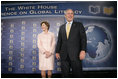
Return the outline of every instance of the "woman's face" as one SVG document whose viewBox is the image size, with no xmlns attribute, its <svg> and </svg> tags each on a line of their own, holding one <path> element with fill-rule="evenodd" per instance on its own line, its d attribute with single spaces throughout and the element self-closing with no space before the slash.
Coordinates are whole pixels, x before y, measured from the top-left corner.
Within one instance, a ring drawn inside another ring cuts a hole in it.
<svg viewBox="0 0 118 79">
<path fill-rule="evenodd" d="M 48 30 L 48 28 L 44 22 L 41 27 L 43 31 Z"/>
</svg>

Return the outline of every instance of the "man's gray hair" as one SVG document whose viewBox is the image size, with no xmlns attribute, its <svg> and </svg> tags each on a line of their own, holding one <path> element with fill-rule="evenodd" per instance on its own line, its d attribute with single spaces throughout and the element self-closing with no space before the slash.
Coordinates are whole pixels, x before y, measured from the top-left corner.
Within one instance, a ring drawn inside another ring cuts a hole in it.
<svg viewBox="0 0 118 79">
<path fill-rule="evenodd" d="M 68 10 L 72 10 L 74 14 L 74 11 L 71 9 L 66 9 L 64 12 L 65 16 Z"/>
</svg>

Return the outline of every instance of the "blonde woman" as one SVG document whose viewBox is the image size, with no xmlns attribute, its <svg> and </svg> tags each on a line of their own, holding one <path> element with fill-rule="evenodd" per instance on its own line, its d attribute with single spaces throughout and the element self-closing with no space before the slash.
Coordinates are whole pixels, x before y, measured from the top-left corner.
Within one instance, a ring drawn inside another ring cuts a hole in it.
<svg viewBox="0 0 118 79">
<path fill-rule="evenodd" d="M 54 57 L 55 43 L 55 38 L 54 33 L 50 32 L 49 31 L 50 26 L 48 22 L 47 21 L 43 21 L 42 23 L 41 21 L 41 27 L 43 32 L 39 34 L 38 35 L 37 42 L 39 50 L 39 70 L 41 70 L 41 74 L 42 78 L 46 78 L 46 69 L 48 72 L 48 78 L 51 78 L 52 76 L 52 70 L 54 70 Z"/>
</svg>

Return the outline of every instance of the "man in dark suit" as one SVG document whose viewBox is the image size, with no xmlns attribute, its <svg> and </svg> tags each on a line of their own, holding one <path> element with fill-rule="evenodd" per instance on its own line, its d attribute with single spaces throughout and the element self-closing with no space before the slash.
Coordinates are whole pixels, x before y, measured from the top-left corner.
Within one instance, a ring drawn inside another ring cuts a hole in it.
<svg viewBox="0 0 118 79">
<path fill-rule="evenodd" d="M 61 60 L 61 64 L 62 76 L 65 77 L 69 77 L 69 71 L 71 66 L 72 70 L 72 73 L 73 77 L 82 77 L 82 64 L 81 59 L 82 61 L 85 57 L 86 47 L 86 43 L 87 43 L 85 30 L 82 23 L 78 22 L 75 22 L 73 21 L 74 17 L 74 13 L 72 9 L 67 9 L 65 12 L 66 23 L 61 26 L 60 27 L 58 35 L 58 39 L 56 49 L 56 58 Z"/>
</svg>

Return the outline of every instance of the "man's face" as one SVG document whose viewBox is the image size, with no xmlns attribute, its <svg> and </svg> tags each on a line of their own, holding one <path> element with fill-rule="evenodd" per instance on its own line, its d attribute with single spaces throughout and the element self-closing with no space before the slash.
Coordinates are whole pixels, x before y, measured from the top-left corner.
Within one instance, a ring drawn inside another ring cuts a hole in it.
<svg viewBox="0 0 118 79">
<path fill-rule="evenodd" d="M 71 22 L 74 18 L 74 14 L 72 10 L 67 10 L 65 16 L 66 20 L 69 22 Z"/>
</svg>

